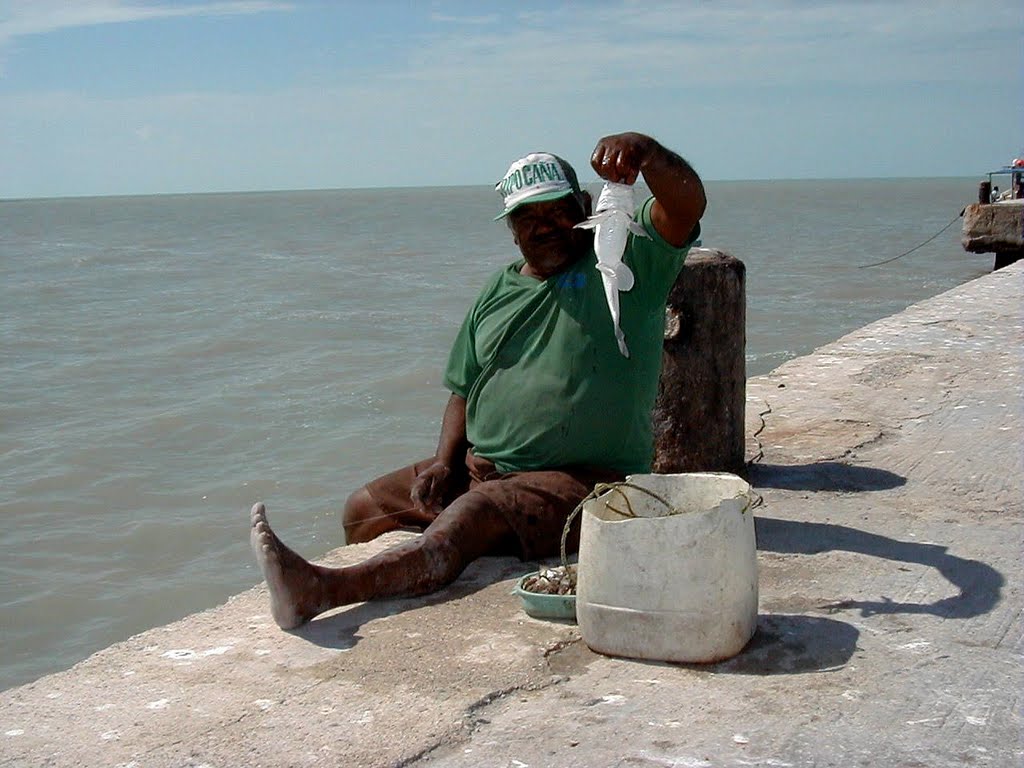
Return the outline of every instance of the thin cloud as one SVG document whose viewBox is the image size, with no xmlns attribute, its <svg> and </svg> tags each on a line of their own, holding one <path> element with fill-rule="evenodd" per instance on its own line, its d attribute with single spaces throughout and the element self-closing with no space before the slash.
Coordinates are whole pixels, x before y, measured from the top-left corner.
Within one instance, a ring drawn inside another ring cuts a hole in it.
<svg viewBox="0 0 1024 768">
<path fill-rule="evenodd" d="M 494 14 L 479 16 L 459 16 L 449 15 L 433 12 L 430 17 L 433 22 L 464 25 L 478 26 L 495 24 L 498 20 L 498 16 Z"/>
<path fill-rule="evenodd" d="M 94 0 L 72 3 L 62 1 L 23 0 L 3 4 L 0 8 L 0 49 L 18 37 L 33 35 L 43 35 L 70 28 L 147 21 L 159 19 L 204 16 L 246 15 L 294 10 L 294 4 L 261 0 L 233 0 L 187 5 L 172 5 L 161 3 L 134 3 L 115 0 Z"/>
<path fill-rule="evenodd" d="M 810 83 L 862 86 L 943 81 L 974 82 L 979 78 L 1007 80 L 1018 76 L 1012 67 L 994 68 L 984 50 L 991 41 L 1020 34 L 1020 14 L 1013 3 L 934 0 L 926 6 L 891 0 L 869 3 L 840 0 L 822 4 L 791 1 L 765 5 L 735 0 L 711 4 L 686 4 L 645 0 L 642 6 L 632 3 L 570 7 L 560 5 L 517 15 L 518 22 L 500 30 L 466 28 L 434 36 L 410 51 L 407 66 L 389 72 L 389 79 L 424 83 L 458 82 L 461 90 L 496 87 L 518 91 L 524 82 L 562 93 L 585 86 L 592 91 L 654 83 L 691 88 L 737 86 L 760 82 L 775 86 Z M 557 59 L 540 55 L 540 51 L 557 52 Z"/>
</svg>

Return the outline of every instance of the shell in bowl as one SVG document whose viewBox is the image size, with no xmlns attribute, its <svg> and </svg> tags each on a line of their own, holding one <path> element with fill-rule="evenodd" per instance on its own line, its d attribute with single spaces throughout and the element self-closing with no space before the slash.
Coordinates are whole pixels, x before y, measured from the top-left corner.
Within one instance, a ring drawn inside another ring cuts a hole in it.
<svg viewBox="0 0 1024 768">
<path fill-rule="evenodd" d="M 549 594 L 540 592 L 530 591 L 523 586 L 530 580 L 539 576 L 541 572 L 532 572 L 521 577 L 513 591 L 522 601 L 524 611 L 531 617 L 545 619 L 564 619 L 575 620 L 576 610 L 576 597 L 575 593 L 565 594 Z"/>
</svg>

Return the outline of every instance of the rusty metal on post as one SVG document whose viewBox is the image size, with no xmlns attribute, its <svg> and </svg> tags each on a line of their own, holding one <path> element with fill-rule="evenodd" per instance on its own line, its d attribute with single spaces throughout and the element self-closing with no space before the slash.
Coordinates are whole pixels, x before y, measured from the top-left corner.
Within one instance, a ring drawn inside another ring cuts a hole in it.
<svg viewBox="0 0 1024 768">
<path fill-rule="evenodd" d="M 744 472 L 745 369 L 745 267 L 742 261 L 717 249 L 693 248 L 669 295 L 666 311 L 666 328 L 662 368 L 657 401 L 652 415 L 655 435 L 654 471 L 660 473 L 703 471 L 726 471 L 740 474 Z"/>
</svg>

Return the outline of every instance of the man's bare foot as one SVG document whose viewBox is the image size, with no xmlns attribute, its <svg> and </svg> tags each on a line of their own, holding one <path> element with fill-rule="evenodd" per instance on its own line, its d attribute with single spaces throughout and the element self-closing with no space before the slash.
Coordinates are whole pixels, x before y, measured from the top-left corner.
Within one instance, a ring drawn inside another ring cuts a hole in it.
<svg viewBox="0 0 1024 768">
<path fill-rule="evenodd" d="M 251 508 L 251 523 L 250 544 L 267 583 L 270 595 L 272 616 L 281 629 L 291 629 L 299 626 L 329 607 L 322 604 L 323 588 L 317 572 L 313 566 L 282 543 L 272 530 L 267 519 L 265 507 L 261 502 Z"/>
</svg>

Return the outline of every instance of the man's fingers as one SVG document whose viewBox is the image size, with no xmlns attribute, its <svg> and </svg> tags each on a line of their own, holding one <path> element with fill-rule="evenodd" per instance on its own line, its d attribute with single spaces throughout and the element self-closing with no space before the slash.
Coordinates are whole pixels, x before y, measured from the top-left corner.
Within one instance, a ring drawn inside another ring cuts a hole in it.
<svg viewBox="0 0 1024 768">
<path fill-rule="evenodd" d="M 615 166 L 617 173 L 619 183 L 629 184 L 633 184 L 636 180 L 639 170 L 639 164 L 636 151 L 631 147 L 622 147 L 615 154 Z"/>
<path fill-rule="evenodd" d="M 442 510 L 442 506 L 439 499 L 433 498 L 432 495 L 425 494 L 421 496 L 413 498 L 414 510 L 414 515 L 419 518 L 421 523 L 428 524 L 434 520 Z"/>
<path fill-rule="evenodd" d="M 449 470 L 440 464 L 435 464 L 425 470 L 415 479 L 410 488 L 410 498 L 417 512 L 421 514 L 426 522 L 433 520 L 440 512 L 442 508 L 441 498 L 446 486 Z"/>
<path fill-rule="evenodd" d="M 426 506 L 426 501 L 429 496 L 430 490 L 428 483 L 419 478 L 410 488 L 410 499 L 417 508 L 422 510 Z"/>
<path fill-rule="evenodd" d="M 639 174 L 639 167 L 636 161 L 634 152 L 629 151 L 629 148 L 618 147 L 601 144 L 597 148 L 592 156 L 592 167 L 602 178 L 614 182 L 628 184 L 634 184 Z"/>
<path fill-rule="evenodd" d="M 436 515 L 431 513 L 431 511 L 435 505 L 426 498 L 414 498 L 413 501 L 414 508 L 413 510 L 415 515 L 428 522 L 432 520 Z"/>
<path fill-rule="evenodd" d="M 435 497 L 435 485 L 431 480 L 420 481 L 411 488 L 410 496 L 416 510 L 426 515 L 430 515 L 432 509 L 438 506 L 438 501 Z"/>
</svg>

